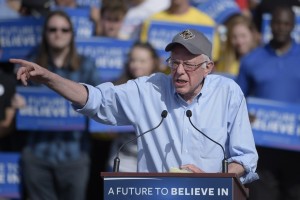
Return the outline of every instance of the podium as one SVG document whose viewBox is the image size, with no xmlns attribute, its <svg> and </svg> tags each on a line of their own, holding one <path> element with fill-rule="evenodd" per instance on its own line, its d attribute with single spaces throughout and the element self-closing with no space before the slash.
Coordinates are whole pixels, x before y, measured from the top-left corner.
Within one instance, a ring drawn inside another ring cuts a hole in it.
<svg viewBox="0 0 300 200">
<path fill-rule="evenodd" d="M 116 172 L 102 172 L 101 176 L 103 180 L 103 190 L 104 200 L 166 200 L 170 199 L 175 200 L 193 200 L 197 199 L 206 200 L 246 200 L 249 195 L 248 189 L 243 186 L 235 174 L 229 173 L 138 173 Z"/>
</svg>

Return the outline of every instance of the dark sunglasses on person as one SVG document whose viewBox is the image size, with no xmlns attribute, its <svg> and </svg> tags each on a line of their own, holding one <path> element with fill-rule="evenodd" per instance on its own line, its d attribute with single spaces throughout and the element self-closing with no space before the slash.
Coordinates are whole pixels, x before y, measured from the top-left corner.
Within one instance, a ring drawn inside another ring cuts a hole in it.
<svg viewBox="0 0 300 200">
<path fill-rule="evenodd" d="M 50 33 L 53 33 L 59 31 L 63 33 L 68 33 L 72 30 L 69 28 L 61 28 L 53 27 L 49 27 L 48 29 L 47 27 L 47 31 Z"/>
</svg>

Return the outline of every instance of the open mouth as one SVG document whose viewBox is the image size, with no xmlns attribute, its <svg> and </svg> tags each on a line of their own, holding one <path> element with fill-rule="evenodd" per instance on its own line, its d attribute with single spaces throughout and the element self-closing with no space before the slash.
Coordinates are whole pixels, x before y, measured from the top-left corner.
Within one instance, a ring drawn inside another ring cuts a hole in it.
<svg viewBox="0 0 300 200">
<path fill-rule="evenodd" d="M 187 84 L 189 82 L 184 80 L 178 79 L 176 79 L 175 84 L 177 87 L 183 86 Z"/>
<path fill-rule="evenodd" d="M 179 79 L 177 79 L 176 82 L 179 83 L 187 83 L 188 81 L 183 80 Z"/>
</svg>

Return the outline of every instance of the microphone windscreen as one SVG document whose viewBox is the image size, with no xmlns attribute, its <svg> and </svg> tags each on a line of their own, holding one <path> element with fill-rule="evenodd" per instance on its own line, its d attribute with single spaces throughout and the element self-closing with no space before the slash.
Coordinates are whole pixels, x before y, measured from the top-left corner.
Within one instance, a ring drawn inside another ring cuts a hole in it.
<svg viewBox="0 0 300 200">
<path fill-rule="evenodd" d="M 166 118 L 168 113 L 166 110 L 163 110 L 161 114 L 162 119 L 163 118 Z"/>
<path fill-rule="evenodd" d="M 191 110 L 187 110 L 186 112 L 186 116 L 189 117 L 193 116 L 192 115 L 192 114 Z"/>
</svg>

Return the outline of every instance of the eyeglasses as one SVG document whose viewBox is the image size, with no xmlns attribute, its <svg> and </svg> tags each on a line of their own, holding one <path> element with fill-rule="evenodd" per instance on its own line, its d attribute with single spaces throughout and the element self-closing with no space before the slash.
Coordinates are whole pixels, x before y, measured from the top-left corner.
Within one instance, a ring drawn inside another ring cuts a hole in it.
<svg viewBox="0 0 300 200">
<path fill-rule="evenodd" d="M 69 28 L 60 28 L 54 27 L 50 27 L 46 30 L 50 33 L 54 33 L 58 31 L 61 31 L 63 33 L 68 33 L 72 30 Z"/>
<path fill-rule="evenodd" d="M 201 63 L 197 64 L 190 64 L 186 62 L 177 60 L 170 59 L 172 58 L 170 56 L 166 61 L 168 65 L 171 69 L 171 70 L 176 71 L 180 64 L 184 65 L 183 66 L 184 70 L 188 72 L 192 72 L 196 70 L 203 65 L 203 64 L 208 62 L 209 61 L 205 61 Z"/>
</svg>

